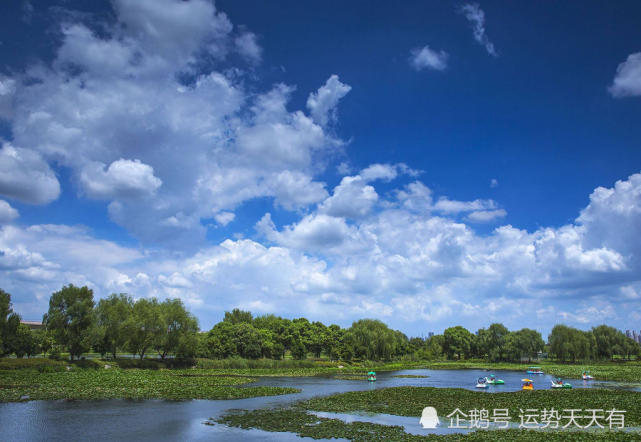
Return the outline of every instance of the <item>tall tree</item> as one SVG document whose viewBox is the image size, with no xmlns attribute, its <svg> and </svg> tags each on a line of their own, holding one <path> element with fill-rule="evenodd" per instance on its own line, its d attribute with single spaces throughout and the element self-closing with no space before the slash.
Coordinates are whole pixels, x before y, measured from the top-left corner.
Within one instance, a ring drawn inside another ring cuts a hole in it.
<svg viewBox="0 0 641 442">
<path fill-rule="evenodd" d="M 95 319 L 93 291 L 87 287 L 77 287 L 72 284 L 63 287 L 60 291 L 53 293 L 50 299 L 48 313 L 44 315 L 43 322 L 47 330 L 51 331 L 56 342 L 66 347 L 72 361 L 90 348 L 94 337 L 91 329 L 95 324 Z"/>
<path fill-rule="evenodd" d="M 20 315 L 12 311 L 11 295 L 0 288 L 0 357 L 10 355 L 14 350 L 14 346 L 17 332 L 20 325 Z"/>
<path fill-rule="evenodd" d="M 456 354 L 459 358 L 468 354 L 470 350 L 470 346 L 472 342 L 472 335 L 468 330 L 461 326 L 449 327 L 444 332 L 444 350 L 449 358 L 452 359 Z"/>
<path fill-rule="evenodd" d="M 152 348 L 158 338 L 162 325 L 159 304 L 156 298 L 149 299 L 143 298 L 136 301 L 132 309 L 132 313 L 125 325 L 125 329 L 128 337 L 127 344 L 129 349 L 134 355 L 138 354 L 142 360 L 148 349 Z"/>
<path fill-rule="evenodd" d="M 489 356 L 492 361 L 503 361 L 505 354 L 505 346 L 507 337 L 509 333 L 508 329 L 502 324 L 498 323 L 494 323 L 489 326 L 487 332 Z"/>
<path fill-rule="evenodd" d="M 113 293 L 109 297 L 99 300 L 96 310 L 98 324 L 103 330 L 102 344 L 105 352 L 110 352 L 115 360 L 117 351 L 125 346 L 128 338 L 127 331 L 125 326 L 132 314 L 134 302 L 131 296 L 124 293 L 117 294 Z"/>
<path fill-rule="evenodd" d="M 182 301 L 178 298 L 167 299 L 159 305 L 161 325 L 154 347 L 163 360 L 169 353 L 177 353 L 182 344 L 181 354 L 188 353 L 186 345 L 191 349 L 192 339 L 199 330 L 198 321 L 195 316 L 186 309 Z"/>
<path fill-rule="evenodd" d="M 252 312 L 248 311 L 243 311 L 237 308 L 232 310 L 232 312 L 225 312 L 223 322 L 229 322 L 233 324 L 244 323 L 252 324 L 253 320 Z"/>
</svg>

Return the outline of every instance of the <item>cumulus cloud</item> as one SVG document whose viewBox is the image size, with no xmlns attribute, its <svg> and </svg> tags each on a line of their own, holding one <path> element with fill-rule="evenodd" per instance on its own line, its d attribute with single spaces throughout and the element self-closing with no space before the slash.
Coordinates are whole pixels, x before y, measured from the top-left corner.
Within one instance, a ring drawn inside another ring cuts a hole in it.
<svg viewBox="0 0 641 442">
<path fill-rule="evenodd" d="M 373 187 L 366 184 L 362 177 L 358 176 L 354 177 L 344 177 L 339 186 L 336 187 L 332 196 L 323 202 L 319 207 L 319 213 L 326 214 L 334 217 L 355 218 L 361 218 L 368 215 L 378 200 L 378 195 Z"/>
<path fill-rule="evenodd" d="M 351 90 L 351 86 L 341 83 L 337 75 L 332 75 L 327 81 L 325 85 L 321 86 L 316 93 L 311 93 L 306 104 L 315 123 L 325 126 L 331 121 L 336 120 L 336 107 L 340 99 L 344 97 Z"/>
<path fill-rule="evenodd" d="M 406 165 L 402 163 L 391 165 L 393 164 L 380 164 L 373 164 L 360 171 L 359 175 L 366 181 L 382 180 L 386 181 L 390 181 L 396 178 L 401 174 L 406 174 L 413 177 L 419 176 L 421 172 L 410 168 Z"/>
<path fill-rule="evenodd" d="M 481 211 L 485 211 L 489 209 L 495 209 L 498 205 L 492 200 L 485 200 L 463 201 L 451 200 L 446 197 L 441 197 L 434 205 L 434 210 L 446 214 L 455 214 L 460 212 Z"/>
<path fill-rule="evenodd" d="M 416 70 L 421 70 L 427 68 L 442 71 L 446 69 L 449 56 L 449 54 L 443 50 L 439 51 L 431 49 L 426 45 L 426 47 L 413 49 L 411 52 L 410 63 Z"/>
<path fill-rule="evenodd" d="M 231 212 L 221 212 L 214 215 L 214 218 L 219 225 L 225 226 L 227 225 L 235 219 L 235 214 Z"/>
<path fill-rule="evenodd" d="M 13 99 L 16 89 L 16 83 L 14 79 L 8 78 L 4 78 L 0 74 L 0 118 L 3 118 L 7 120 L 11 119 L 13 111 L 12 110 L 12 103 Z"/>
<path fill-rule="evenodd" d="M 30 204 L 46 204 L 57 199 L 60 193 L 60 185 L 53 171 L 39 153 L 30 149 L 15 147 L 11 144 L 5 143 L 0 151 L 0 195 Z"/>
<path fill-rule="evenodd" d="M 105 169 L 105 165 L 97 162 L 88 164 L 80 174 L 80 180 L 87 195 L 93 198 L 118 199 L 150 195 L 155 193 L 162 184 L 161 180 L 154 176 L 153 167 L 142 163 L 138 160 L 126 160 L 121 158 L 110 165 Z"/>
<path fill-rule="evenodd" d="M 8 203 L 4 200 L 0 200 L 0 225 L 9 223 L 13 221 L 19 217 L 19 212 Z"/>
<path fill-rule="evenodd" d="M 309 98 L 310 114 L 286 108 L 295 87 L 277 83 L 270 91 L 246 91 L 247 74 L 238 69 L 214 70 L 229 53 L 238 52 L 257 61 L 261 53 L 254 34 L 244 28 L 235 33 L 229 19 L 207 0 L 114 0 L 114 21 L 97 27 L 71 19 L 61 25 L 62 39 L 52 62 L 36 64 L 10 78 L 0 77 L 0 115 L 11 118 L 14 145 L 24 149 L 21 159 L 29 154 L 30 168 L 9 166 L 12 173 L 0 177 L 0 195 L 43 203 L 56 198 L 60 188 L 48 164 L 54 163 L 69 169 L 82 194 L 89 197 L 110 200 L 109 216 L 141 241 L 181 249 L 196 247 L 204 240 L 206 230 L 201 221 L 221 212 L 232 212 L 249 200 L 262 197 L 273 197 L 276 205 L 287 210 L 301 210 L 328 197 L 324 183 L 315 181 L 334 155 L 341 154 L 344 142 L 323 127 L 336 117 L 337 102 L 351 89 L 333 76 Z M 37 187 L 15 189 L 17 181 L 39 182 L 33 176 L 34 170 L 51 182 L 43 192 L 29 191 Z M 38 167 L 30 163 L 40 158 Z"/>
<path fill-rule="evenodd" d="M 245 32 L 236 37 L 235 42 L 235 46 L 238 53 L 244 57 L 249 61 L 255 63 L 259 63 L 262 59 L 262 49 L 257 42 L 257 38 L 255 34 L 250 32 Z"/>
<path fill-rule="evenodd" d="M 457 13 L 464 14 L 467 20 L 471 22 L 475 39 L 479 44 L 483 45 L 488 53 L 496 58 L 498 55 L 493 43 L 489 39 L 485 33 L 485 13 L 476 2 L 471 4 L 460 5 L 457 9 Z"/>
<path fill-rule="evenodd" d="M 613 83 L 608 89 L 612 96 L 616 98 L 637 96 L 641 96 L 641 52 L 630 54 L 625 62 L 619 64 Z"/>
<path fill-rule="evenodd" d="M 503 209 L 498 209 L 496 210 L 484 210 L 474 211 L 468 215 L 467 214 L 466 220 L 473 222 L 482 223 L 495 221 L 499 218 L 505 217 L 508 213 Z"/>
<path fill-rule="evenodd" d="M 499 184 L 497 180 L 496 179 L 492 179 L 490 183 L 490 188 L 494 188 L 498 187 Z"/>
</svg>

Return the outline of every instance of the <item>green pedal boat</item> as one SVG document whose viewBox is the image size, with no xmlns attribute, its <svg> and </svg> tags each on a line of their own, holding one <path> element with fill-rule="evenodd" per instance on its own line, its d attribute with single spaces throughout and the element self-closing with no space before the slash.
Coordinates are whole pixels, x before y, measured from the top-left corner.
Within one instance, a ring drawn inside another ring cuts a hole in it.
<svg viewBox="0 0 641 442">
<path fill-rule="evenodd" d="M 488 379 L 488 377 L 485 378 L 488 384 L 495 385 L 501 385 L 506 383 L 503 380 L 497 379 L 496 378 L 494 375 L 490 375 Z"/>
</svg>

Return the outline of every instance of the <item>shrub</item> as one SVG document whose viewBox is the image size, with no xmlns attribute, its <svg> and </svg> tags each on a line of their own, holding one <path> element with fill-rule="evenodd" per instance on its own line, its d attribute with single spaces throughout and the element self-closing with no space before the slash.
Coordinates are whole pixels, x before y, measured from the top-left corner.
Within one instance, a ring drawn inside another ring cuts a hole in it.
<svg viewBox="0 0 641 442">
<path fill-rule="evenodd" d="M 122 358 L 115 361 L 119 368 L 126 369 L 131 369 L 135 368 L 140 369 L 156 369 L 165 368 L 165 364 L 161 362 L 153 360 L 147 359 L 140 360 L 138 359 L 126 359 Z"/>
<path fill-rule="evenodd" d="M 73 364 L 76 367 L 84 369 L 103 369 L 106 363 L 97 359 L 83 359 L 78 361 L 74 361 Z"/>
<path fill-rule="evenodd" d="M 49 354 L 49 358 L 56 361 L 60 361 L 62 357 L 62 353 L 59 347 L 54 347 L 50 350 Z"/>
<path fill-rule="evenodd" d="M 0 370 L 9 370 L 32 369 L 36 369 L 42 372 L 45 369 L 40 367 L 52 367 L 52 371 L 62 371 L 66 369 L 66 362 L 54 361 L 44 358 L 29 358 L 27 359 L 0 359 Z"/>
</svg>

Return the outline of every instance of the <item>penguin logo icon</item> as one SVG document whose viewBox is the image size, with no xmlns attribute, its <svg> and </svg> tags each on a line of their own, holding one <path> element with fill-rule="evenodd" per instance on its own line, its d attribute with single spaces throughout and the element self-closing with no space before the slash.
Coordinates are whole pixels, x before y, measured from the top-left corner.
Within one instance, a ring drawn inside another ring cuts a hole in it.
<svg viewBox="0 0 641 442">
<path fill-rule="evenodd" d="M 437 413 L 436 409 L 432 407 L 425 407 L 422 412 L 421 418 L 419 422 L 423 429 L 435 429 L 440 423 Z"/>
</svg>

